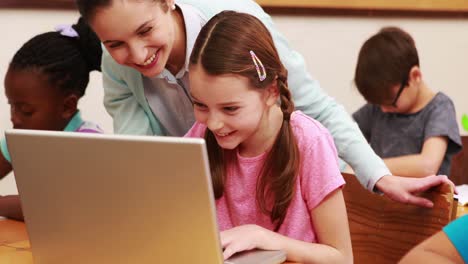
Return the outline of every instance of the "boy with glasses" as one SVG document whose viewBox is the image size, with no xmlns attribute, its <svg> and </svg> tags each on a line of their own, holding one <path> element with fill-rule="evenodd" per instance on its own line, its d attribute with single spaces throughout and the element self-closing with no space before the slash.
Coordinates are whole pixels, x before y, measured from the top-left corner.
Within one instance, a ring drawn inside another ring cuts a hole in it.
<svg viewBox="0 0 468 264">
<path fill-rule="evenodd" d="M 435 174 L 449 175 L 451 157 L 461 149 L 461 143 L 454 106 L 450 98 L 442 92 L 435 92 L 429 88 L 423 80 L 417 52 L 414 41 L 408 33 L 399 28 L 393 27 L 385 27 L 365 42 L 360 51 L 356 68 L 354 81 L 359 91 L 368 103 L 356 111 L 353 115 L 361 130 L 373 149 L 384 161 L 394 175 L 413 177 L 422 177 Z"/>
</svg>

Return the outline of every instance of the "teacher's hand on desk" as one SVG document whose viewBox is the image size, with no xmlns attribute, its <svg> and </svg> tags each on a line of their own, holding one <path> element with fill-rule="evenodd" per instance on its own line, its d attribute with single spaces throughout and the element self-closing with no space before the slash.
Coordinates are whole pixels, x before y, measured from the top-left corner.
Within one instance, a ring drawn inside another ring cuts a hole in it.
<svg viewBox="0 0 468 264">
<path fill-rule="evenodd" d="M 443 183 L 447 183 L 455 187 L 453 183 L 446 176 L 442 175 L 437 176 L 433 175 L 422 178 L 414 178 L 386 175 L 381 178 L 376 184 L 375 186 L 387 196 L 391 199 L 395 201 L 407 204 L 411 204 L 423 207 L 431 208 L 433 205 L 432 201 L 422 197 L 416 196 L 417 194 L 439 185 Z"/>
</svg>

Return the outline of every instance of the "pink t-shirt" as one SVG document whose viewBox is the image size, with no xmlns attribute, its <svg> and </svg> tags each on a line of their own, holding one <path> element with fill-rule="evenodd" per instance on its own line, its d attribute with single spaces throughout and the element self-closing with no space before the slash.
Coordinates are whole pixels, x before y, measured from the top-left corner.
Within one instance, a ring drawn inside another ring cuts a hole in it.
<svg viewBox="0 0 468 264">
<path fill-rule="evenodd" d="M 291 117 L 291 123 L 297 142 L 302 160 L 295 187 L 295 192 L 283 223 L 278 232 L 283 235 L 299 240 L 310 242 L 317 242 L 310 212 L 330 193 L 344 185 L 344 181 L 339 170 L 337 154 L 331 135 L 320 123 L 299 111 L 295 111 Z M 274 231 L 274 225 L 270 220 L 270 216 L 263 214 L 257 206 L 255 196 L 257 179 L 266 157 L 266 153 L 256 157 L 243 157 L 238 154 L 236 163 L 228 165 L 224 194 L 221 199 L 216 200 L 217 218 L 220 231 L 247 224 L 255 224 Z M 207 126 L 197 122 L 185 136 L 190 137 L 203 137 Z"/>
</svg>

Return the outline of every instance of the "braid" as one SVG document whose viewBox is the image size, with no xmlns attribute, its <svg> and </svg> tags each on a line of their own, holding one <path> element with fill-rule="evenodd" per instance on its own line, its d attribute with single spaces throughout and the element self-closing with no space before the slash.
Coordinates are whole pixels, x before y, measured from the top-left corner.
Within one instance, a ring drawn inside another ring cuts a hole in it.
<svg viewBox="0 0 468 264">
<path fill-rule="evenodd" d="M 218 145 L 215 137 L 213 133 L 208 128 L 205 133 L 206 146 L 208 151 L 209 157 L 210 170 L 211 174 L 213 190 L 216 199 L 222 198 L 224 190 L 225 174 L 225 154 L 223 149 Z"/>
<path fill-rule="evenodd" d="M 37 70 L 46 75 L 50 84 L 58 88 L 63 92 L 76 94 L 81 97 L 84 93 L 89 81 L 89 72 L 93 70 L 100 70 L 99 64 L 102 52 L 99 41 L 93 32 L 80 19 L 77 25 L 74 25 L 74 29 L 78 32 L 79 36 L 78 38 L 63 36 L 58 32 L 49 32 L 38 35 L 32 38 L 21 47 L 14 56 L 10 64 L 10 70 Z"/>
<path fill-rule="evenodd" d="M 296 179 L 301 158 L 295 137 L 289 121 L 294 109 L 294 104 L 292 100 L 292 96 L 287 86 L 287 70 L 283 66 L 277 75 L 277 84 L 281 103 L 280 107 L 283 113 L 283 122 L 279 133 L 268 155 L 262 171 L 262 175 L 257 182 L 257 201 L 266 201 L 271 202 L 272 206 L 269 210 L 267 202 L 259 202 L 258 205 L 262 212 L 270 214 L 270 219 L 275 225 L 275 231 L 278 231 L 286 216 L 287 210 L 294 196 Z"/>
<path fill-rule="evenodd" d="M 289 121 L 291 115 L 294 110 L 294 104 L 292 100 L 292 96 L 290 91 L 287 86 L 287 72 L 285 73 L 280 73 L 278 76 L 277 80 L 280 97 L 281 103 L 281 109 L 283 113 L 283 117 L 285 121 Z"/>
</svg>

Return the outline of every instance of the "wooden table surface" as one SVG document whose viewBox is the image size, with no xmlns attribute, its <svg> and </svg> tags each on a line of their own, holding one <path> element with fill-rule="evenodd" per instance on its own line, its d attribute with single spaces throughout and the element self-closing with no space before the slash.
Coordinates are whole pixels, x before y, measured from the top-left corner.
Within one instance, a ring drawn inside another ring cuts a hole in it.
<svg viewBox="0 0 468 264">
<path fill-rule="evenodd" d="M 17 221 L 5 219 L 4 220 L 0 219 L 0 264 L 33 264 L 33 261 L 29 242 L 25 224 Z M 296 263 L 286 262 L 283 264 L 294 264 Z"/>
<path fill-rule="evenodd" d="M 457 218 L 461 216 L 466 215 L 468 214 L 468 205 L 462 206 L 459 205 L 457 208 Z"/>
<path fill-rule="evenodd" d="M 25 224 L 21 222 L 10 220 L 0 220 L 0 264 L 31 264 L 33 263 L 31 251 Z M 468 206 L 458 206 L 457 211 L 457 217 L 468 214 Z M 294 264 L 289 262 L 287 264 Z"/>
</svg>

